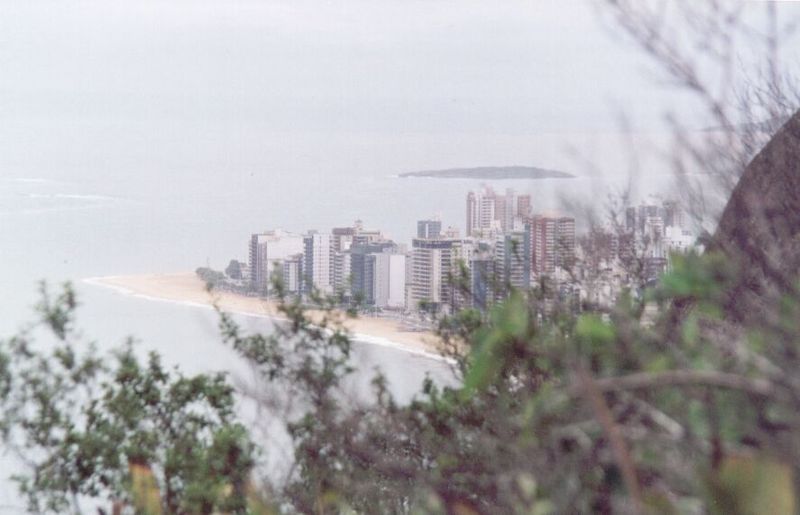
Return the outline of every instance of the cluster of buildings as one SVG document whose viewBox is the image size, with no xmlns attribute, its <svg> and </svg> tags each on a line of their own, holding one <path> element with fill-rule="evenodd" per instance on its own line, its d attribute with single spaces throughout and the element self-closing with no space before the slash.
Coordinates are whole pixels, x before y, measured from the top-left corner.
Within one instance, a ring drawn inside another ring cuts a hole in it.
<svg viewBox="0 0 800 515">
<path fill-rule="evenodd" d="M 380 231 L 366 230 L 359 220 L 353 226 L 336 228 L 329 233 L 310 231 L 305 234 L 290 233 L 278 229 L 252 235 L 249 244 L 249 255 L 248 266 L 244 268 L 243 280 L 248 284 L 250 290 L 264 296 L 270 296 L 272 274 L 277 273 L 281 275 L 285 291 L 291 294 L 306 295 L 314 291 L 327 295 L 340 294 L 349 297 L 358 297 L 364 304 L 384 308 L 404 308 L 405 297 L 406 254 L 402 247 L 384 237 Z"/>
<path fill-rule="evenodd" d="M 695 246 L 696 238 L 689 229 L 684 214 L 676 202 L 668 200 L 662 202 L 652 199 L 639 205 L 625 208 L 622 219 L 605 228 L 595 227 L 584 236 L 579 247 L 579 266 L 576 271 L 582 299 L 595 304 L 612 305 L 621 289 L 626 288 L 636 291 L 645 286 L 655 283 L 668 268 L 671 254 L 685 252 Z"/>
<path fill-rule="evenodd" d="M 501 299 L 513 288 L 525 289 L 546 282 L 554 286 L 552 291 L 581 296 L 576 286 L 576 264 L 582 261 L 576 242 L 575 218 L 545 213 L 533 213 L 530 195 L 518 195 L 510 188 L 501 194 L 485 187 L 466 196 L 466 234 L 435 219 L 418 221 L 416 234 L 409 247 L 386 238 L 380 231 L 365 229 L 359 220 L 349 227 L 340 227 L 324 233 L 315 231 L 299 234 L 275 230 L 252 235 L 249 244 L 249 261 L 242 269 L 244 283 L 250 291 L 270 296 L 271 274 L 280 273 L 285 290 L 290 294 L 307 295 L 314 291 L 360 302 L 363 306 L 408 312 L 423 310 L 451 312 L 468 307 L 483 309 L 493 302 Z M 653 268 L 665 267 L 669 251 L 691 246 L 691 235 L 683 229 L 681 214 L 674 202 L 661 205 L 643 205 L 626 210 L 625 234 L 610 236 L 603 251 L 607 254 L 603 267 L 616 262 L 624 264 L 627 255 L 646 249 Z M 650 243 L 645 247 L 635 242 L 643 239 Z"/>
</svg>

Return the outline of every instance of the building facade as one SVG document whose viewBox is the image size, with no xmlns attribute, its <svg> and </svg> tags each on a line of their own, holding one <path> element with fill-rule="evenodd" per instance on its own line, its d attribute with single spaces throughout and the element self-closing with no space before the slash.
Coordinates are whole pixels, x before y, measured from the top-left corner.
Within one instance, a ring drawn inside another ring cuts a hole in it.
<svg viewBox="0 0 800 515">
<path fill-rule="evenodd" d="M 510 288 L 524 290 L 531 286 L 531 267 L 532 263 L 531 254 L 530 231 L 522 231 L 508 232 L 495 241 L 495 269 L 501 272 L 497 279 L 501 281 L 506 290 Z M 506 293 L 498 291 L 498 294 Z"/>
<path fill-rule="evenodd" d="M 402 309 L 405 305 L 406 273 L 406 255 L 401 253 L 393 252 L 372 253 L 374 276 L 373 295 L 375 306 L 380 308 L 397 309 Z"/>
<path fill-rule="evenodd" d="M 426 302 L 430 309 L 437 310 L 449 305 L 450 301 L 448 279 L 451 269 L 453 244 L 457 240 L 415 238 L 412 242 L 410 271 L 412 275 L 408 279 L 408 302 L 407 309 L 418 310 L 421 304 Z"/>
<path fill-rule="evenodd" d="M 543 276 L 554 277 L 558 268 L 563 269 L 570 266 L 574 262 L 575 250 L 575 218 L 536 215 L 530 220 L 527 229 L 530 234 L 529 240 L 531 248 L 532 272 L 537 279 Z"/>
<path fill-rule="evenodd" d="M 442 222 L 438 220 L 421 220 L 417 222 L 417 238 L 424 238 L 428 239 L 440 237 L 442 232 Z"/>
<path fill-rule="evenodd" d="M 332 278 L 333 266 L 332 260 L 333 254 L 330 234 L 323 234 L 313 231 L 308 233 L 304 236 L 303 269 L 303 289 L 306 294 L 310 293 L 313 288 L 323 294 L 329 294 L 333 292 L 333 282 Z"/>
<path fill-rule="evenodd" d="M 268 295 L 270 279 L 273 272 L 280 270 L 283 261 L 291 256 L 303 253 L 303 240 L 302 236 L 285 232 L 279 229 L 251 235 L 249 247 L 250 286 L 253 291 L 263 295 Z"/>
</svg>

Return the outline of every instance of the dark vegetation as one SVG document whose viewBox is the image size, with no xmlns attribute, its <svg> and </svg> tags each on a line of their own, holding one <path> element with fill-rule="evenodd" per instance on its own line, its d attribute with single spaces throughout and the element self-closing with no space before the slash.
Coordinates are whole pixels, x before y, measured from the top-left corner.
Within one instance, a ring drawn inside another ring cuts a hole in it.
<svg viewBox="0 0 800 515">
<path fill-rule="evenodd" d="M 235 260 L 231 260 L 225 270 L 225 275 L 231 279 L 236 280 L 242 280 L 242 265 L 239 261 Z"/>
<path fill-rule="evenodd" d="M 195 270 L 196 275 L 202 279 L 206 284 L 207 288 L 214 289 L 219 287 L 226 283 L 226 274 L 206 267 L 200 267 Z"/>
</svg>

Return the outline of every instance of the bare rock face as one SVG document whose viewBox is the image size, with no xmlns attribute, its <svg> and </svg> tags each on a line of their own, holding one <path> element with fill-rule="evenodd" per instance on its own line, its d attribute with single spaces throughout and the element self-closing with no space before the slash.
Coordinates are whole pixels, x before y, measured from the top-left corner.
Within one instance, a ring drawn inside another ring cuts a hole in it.
<svg viewBox="0 0 800 515">
<path fill-rule="evenodd" d="M 709 249 L 722 252 L 737 270 L 736 281 L 733 289 L 726 299 L 726 311 L 731 321 L 748 324 L 764 322 L 774 316 L 775 302 L 785 295 L 798 295 L 798 279 L 800 275 L 800 111 L 798 111 L 784 125 L 745 169 L 727 204 Z"/>
</svg>

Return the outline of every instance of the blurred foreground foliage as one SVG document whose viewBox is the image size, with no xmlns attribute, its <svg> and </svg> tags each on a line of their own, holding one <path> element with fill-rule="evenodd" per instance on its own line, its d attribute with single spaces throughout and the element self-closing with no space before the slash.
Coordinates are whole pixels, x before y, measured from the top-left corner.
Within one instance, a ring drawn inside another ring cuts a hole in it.
<svg viewBox="0 0 800 515">
<path fill-rule="evenodd" d="M 143 362 L 137 354 L 131 341 L 108 356 L 99 355 L 94 345 L 83 342 L 73 324 L 77 301 L 69 283 L 54 299 L 43 284 L 37 311 L 41 321 L 0 345 L 0 401 L 3 411 L 0 428 L 7 447 L 17 454 L 27 469 L 15 478 L 27 500 L 27 508 L 33 512 L 80 512 L 80 498 L 94 498 L 106 501 L 116 511 L 126 506 L 140 513 L 210 513 L 220 511 L 242 511 L 248 502 L 246 493 L 255 450 L 246 429 L 234 420 L 234 390 L 223 374 L 185 376 L 176 370 L 167 370 L 156 353 L 150 353 Z"/>
<path fill-rule="evenodd" d="M 27 331 L 3 343 L 0 367 L 4 435 L 31 466 L 31 474 L 18 478 L 32 510 L 67 511 L 73 496 L 102 497 L 146 513 L 458 513 L 795 513 L 800 450 L 800 383 L 796 380 L 799 302 L 785 297 L 773 308 L 779 316 L 768 323 L 747 327 L 727 323 L 721 299 L 737 271 L 717 254 L 679 256 L 660 284 L 638 296 L 626 291 L 612 309 L 579 313 L 536 291 L 515 291 L 485 312 L 469 310 L 439 319 L 439 333 L 453 362 L 454 386 L 441 386 L 427 379 L 410 404 L 396 402 L 383 375 L 376 375 L 366 399 L 352 399 L 345 392 L 352 342 L 345 321 L 354 314 L 337 311 L 335 301 L 315 293 L 308 304 L 288 295 L 278 279 L 273 286 L 284 319 L 271 334 L 245 334 L 228 315 L 220 313 L 223 339 L 258 370 L 263 391 L 248 393 L 261 403 L 272 386 L 289 389 L 294 403 L 286 425 L 294 445 L 295 463 L 288 480 L 256 495 L 252 475 L 255 450 L 246 430 L 233 419 L 233 389 L 222 375 L 188 377 L 164 369 L 155 353 L 141 364 L 129 345 L 106 360 L 91 349 L 79 351 L 73 341 L 74 293 L 68 288 L 54 300 L 45 291 L 38 311 L 57 339 L 47 352 L 36 350 Z"/>
<path fill-rule="evenodd" d="M 800 457 L 799 384 L 794 378 L 798 362 L 798 302 L 785 296 L 774 309 L 780 316 L 779 323 L 742 327 L 726 323 L 723 300 L 738 272 L 719 254 L 675 256 L 672 269 L 657 286 L 637 295 L 625 291 L 613 309 L 579 313 L 538 291 L 516 291 L 486 312 L 467 310 L 439 320 L 439 334 L 452 358 L 458 386 L 443 387 L 427 380 L 413 401 L 402 406 L 393 399 L 382 376 L 375 376 L 372 402 L 346 402 L 340 383 L 351 370 L 346 364 L 351 345 L 340 314 L 318 303 L 326 318 L 310 317 L 299 301 L 286 298 L 279 280 L 275 285 L 287 324 L 273 336 L 243 335 L 225 314 L 221 321 L 226 341 L 257 365 L 268 381 L 288 380 L 301 395 L 303 411 L 289 425 L 295 443 L 296 473 L 283 491 L 290 510 L 311 513 L 707 513 L 795 513 L 795 484 Z"/>
</svg>

